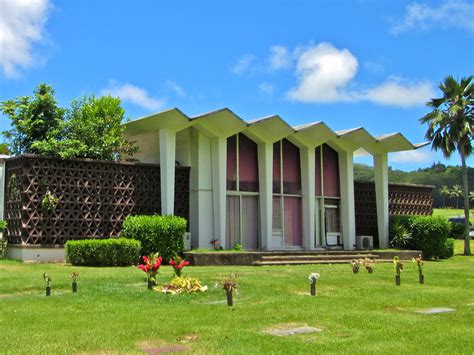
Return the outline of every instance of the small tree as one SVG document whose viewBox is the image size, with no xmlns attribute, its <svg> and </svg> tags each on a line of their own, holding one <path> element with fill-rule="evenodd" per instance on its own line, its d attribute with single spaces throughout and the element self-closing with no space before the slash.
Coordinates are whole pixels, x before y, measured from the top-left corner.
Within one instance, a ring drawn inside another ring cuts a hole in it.
<svg viewBox="0 0 474 355">
<path fill-rule="evenodd" d="M 9 143 L 9 150 L 12 154 L 35 153 L 40 153 L 34 146 L 35 143 L 45 140 L 52 130 L 56 130 L 63 119 L 64 110 L 58 107 L 56 99 L 54 97 L 54 91 L 51 86 L 45 84 L 41 84 L 35 89 L 33 97 L 27 96 L 1 102 L 0 105 L 0 111 L 11 119 L 12 130 L 2 132 Z"/>
<path fill-rule="evenodd" d="M 66 120 L 54 130 L 51 130 L 45 140 L 35 142 L 34 147 L 40 154 L 60 156 L 62 158 L 87 158 L 103 160 L 118 160 L 124 157 L 131 157 L 137 150 L 137 146 L 125 140 L 125 128 L 121 125 L 125 120 L 125 112 L 121 105 L 120 99 L 107 96 L 100 97 L 90 96 L 72 102 L 66 114 Z"/>
<path fill-rule="evenodd" d="M 451 76 L 447 76 L 439 86 L 443 96 L 439 98 L 434 98 L 426 104 L 433 109 L 433 110 L 420 119 L 420 122 L 428 124 L 428 129 L 425 136 L 432 142 L 432 148 L 435 150 L 441 150 L 444 156 L 448 159 L 456 150 L 460 155 L 463 174 L 464 208 L 465 220 L 465 232 L 464 255 L 471 255 L 470 247 L 469 224 L 469 197 L 468 180 L 466 163 L 466 159 L 472 152 L 472 145 L 474 130 L 474 87 L 473 82 L 474 76 L 463 78 L 458 82 Z"/>
</svg>

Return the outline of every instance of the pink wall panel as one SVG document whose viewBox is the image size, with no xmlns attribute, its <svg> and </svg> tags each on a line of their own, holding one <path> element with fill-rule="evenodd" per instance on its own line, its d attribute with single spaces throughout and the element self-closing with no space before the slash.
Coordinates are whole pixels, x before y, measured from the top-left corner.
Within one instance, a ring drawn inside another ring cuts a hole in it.
<svg viewBox="0 0 474 355">
<path fill-rule="evenodd" d="M 324 194 L 325 196 L 334 197 L 340 197 L 340 187 L 339 172 L 338 153 L 328 145 L 324 144 L 323 147 L 323 174 Z"/>
</svg>

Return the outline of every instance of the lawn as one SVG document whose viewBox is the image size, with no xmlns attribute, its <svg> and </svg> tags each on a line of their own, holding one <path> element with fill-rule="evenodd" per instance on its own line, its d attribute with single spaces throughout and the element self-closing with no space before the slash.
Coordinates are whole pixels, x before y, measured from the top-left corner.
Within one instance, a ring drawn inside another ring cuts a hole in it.
<svg viewBox="0 0 474 355">
<path fill-rule="evenodd" d="M 24 264 L 14 261 L 0 261 L 0 353 L 142 353 L 141 349 L 177 344 L 184 346 L 194 353 L 234 353 L 238 354 L 355 352 L 412 353 L 472 353 L 474 341 L 474 257 L 457 256 L 449 260 L 425 263 L 425 285 L 418 285 L 416 272 L 410 263 L 406 263 L 401 286 L 394 286 L 393 264 L 376 264 L 374 275 L 363 272 L 352 274 L 349 265 L 254 267 L 189 267 L 183 270 L 185 275 L 198 277 L 210 287 L 207 293 L 180 296 L 160 294 L 146 289 L 142 273 L 134 267 L 116 268 L 90 268 L 53 264 Z M 226 306 L 224 291 L 216 287 L 215 283 L 234 270 L 239 272 L 240 295 L 233 308 Z M 280 337 L 265 334 L 266 329 L 291 324 L 315 326 L 324 330 L 318 333 Z M 308 296 L 308 276 L 310 272 L 320 272 L 317 297 Z M 452 313 L 428 315 L 414 312 L 431 307 L 451 307 L 457 310 Z M 53 296 L 44 296 L 42 275 L 45 271 L 53 277 Z M 79 293 L 71 294 L 69 274 L 73 271 L 79 272 Z M 169 281 L 173 273 L 169 267 L 163 267 L 157 282 Z"/>
<path fill-rule="evenodd" d="M 464 210 L 462 209 L 447 209 L 449 208 L 440 209 L 434 208 L 433 211 L 433 215 L 436 216 L 438 215 L 446 217 L 446 218 L 458 216 L 464 216 Z M 474 213 L 471 208 L 470 215 L 470 220 L 473 225 L 474 225 Z"/>
</svg>

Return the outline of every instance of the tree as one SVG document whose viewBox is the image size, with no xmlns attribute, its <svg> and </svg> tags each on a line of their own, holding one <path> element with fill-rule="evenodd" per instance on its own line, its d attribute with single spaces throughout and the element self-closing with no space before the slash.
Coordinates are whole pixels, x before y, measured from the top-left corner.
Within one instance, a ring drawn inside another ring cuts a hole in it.
<svg viewBox="0 0 474 355">
<path fill-rule="evenodd" d="M 459 198 L 462 197 L 463 197 L 463 190 L 462 186 L 458 185 L 454 185 L 450 191 L 450 193 L 451 197 L 455 198 L 456 202 L 456 209 L 460 208 L 459 207 Z"/>
<path fill-rule="evenodd" d="M 472 201 L 474 201 L 474 191 L 471 191 L 469 194 L 469 199 Z"/>
<path fill-rule="evenodd" d="M 446 207 L 446 197 L 448 197 L 450 196 L 450 192 L 449 188 L 445 185 L 442 185 L 440 189 L 440 194 L 443 198 L 443 207 Z"/>
<path fill-rule="evenodd" d="M 34 147 L 40 154 L 60 156 L 62 158 L 87 158 L 103 160 L 117 160 L 127 157 L 131 157 L 137 150 L 137 146 L 125 140 L 125 128 L 122 124 L 125 120 L 125 112 L 121 105 L 120 99 L 109 96 L 98 97 L 91 96 L 72 101 L 71 106 L 67 111 L 65 120 L 55 129 L 50 131 L 45 140 L 34 142 Z"/>
<path fill-rule="evenodd" d="M 474 88 L 472 83 L 474 76 L 463 78 L 458 82 L 451 76 L 447 76 L 438 86 L 442 92 L 443 96 L 439 98 L 433 98 L 427 104 L 433 110 L 420 119 L 420 123 L 429 125 L 425 137 L 432 142 L 432 149 L 437 150 L 441 150 L 444 156 L 448 159 L 456 150 L 460 155 L 463 174 L 464 208 L 465 220 L 465 232 L 464 255 L 471 255 L 469 229 L 469 211 L 468 182 L 466 162 L 466 158 L 472 154 L 472 147 L 474 119 Z"/>
<path fill-rule="evenodd" d="M 0 111 L 11 119 L 12 130 L 2 132 L 9 143 L 9 149 L 12 154 L 35 153 L 39 153 L 33 144 L 45 140 L 51 130 L 56 130 L 63 118 L 64 110 L 58 107 L 56 99 L 54 97 L 54 91 L 51 86 L 45 84 L 41 84 L 35 89 L 33 97 L 27 96 L 1 102 L 0 105 Z"/>
</svg>

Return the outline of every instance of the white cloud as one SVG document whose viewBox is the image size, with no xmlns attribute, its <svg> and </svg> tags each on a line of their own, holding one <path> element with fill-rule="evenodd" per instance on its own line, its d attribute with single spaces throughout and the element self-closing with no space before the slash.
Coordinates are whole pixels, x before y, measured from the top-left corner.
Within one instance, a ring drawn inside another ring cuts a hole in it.
<svg viewBox="0 0 474 355">
<path fill-rule="evenodd" d="M 48 0 L 0 0 L 0 65 L 6 77 L 15 77 L 19 75 L 19 68 L 26 68 L 32 66 L 35 62 L 33 54 L 33 45 L 44 41 L 44 33 L 50 7 Z"/>
<path fill-rule="evenodd" d="M 409 151 L 404 151 L 392 153 L 389 156 L 390 161 L 397 163 L 414 163 L 412 164 L 428 163 L 432 162 L 434 158 L 432 152 L 424 150 L 411 150 Z"/>
<path fill-rule="evenodd" d="M 168 88 L 179 96 L 182 97 L 186 97 L 187 95 L 184 89 L 179 85 L 176 82 L 168 80 L 166 83 L 166 84 Z"/>
<path fill-rule="evenodd" d="M 244 73 L 250 70 L 256 58 L 254 55 L 252 55 L 248 54 L 241 57 L 234 66 L 232 66 L 231 70 L 234 74 L 238 74 L 239 75 Z"/>
<path fill-rule="evenodd" d="M 289 93 L 290 98 L 297 101 L 310 102 L 323 102 L 346 101 L 352 99 L 344 90 L 346 86 L 355 75 L 357 71 L 358 62 L 354 55 L 346 49 L 339 50 L 329 43 L 324 42 L 319 44 L 306 47 L 300 47 L 295 52 L 297 59 L 296 73 L 299 82 L 296 88 L 292 89 Z"/>
<path fill-rule="evenodd" d="M 405 15 L 403 19 L 391 27 L 391 34 L 397 34 L 411 30 L 426 30 L 433 27 L 450 28 L 458 28 L 470 31 L 474 31 L 474 3 L 460 0 L 453 0 L 451 1 L 444 1 L 440 6 L 436 7 L 431 4 L 412 3 L 407 6 Z"/>
<path fill-rule="evenodd" d="M 259 90 L 263 93 L 270 95 L 272 94 L 274 90 L 274 86 L 270 84 L 266 83 L 261 83 L 259 86 Z"/>
<path fill-rule="evenodd" d="M 350 102 L 369 101 L 377 104 L 401 107 L 409 107 L 425 104 L 434 94 L 433 85 L 426 81 L 412 81 L 398 77 L 389 77 L 383 83 L 364 89 L 355 89 L 352 80 L 356 76 L 358 67 L 358 59 L 347 49 L 339 49 L 328 43 L 320 43 L 320 44 L 297 48 L 295 55 L 297 59 L 296 74 L 298 81 L 297 86 L 288 92 L 288 97 L 294 101 L 307 102 Z"/>
<path fill-rule="evenodd" d="M 149 110 L 158 110 L 164 106 L 166 100 L 153 97 L 149 95 L 145 89 L 138 87 L 128 83 L 122 84 L 118 84 L 112 81 L 111 80 L 108 87 L 100 91 L 101 95 L 110 95 L 116 97 L 120 97 L 121 100 L 125 102 L 130 102 L 134 104 Z"/>
<path fill-rule="evenodd" d="M 362 99 L 368 100 L 379 104 L 403 107 L 409 107 L 418 105 L 421 103 L 426 103 L 429 99 L 435 95 L 432 84 L 426 81 L 414 82 L 408 82 L 405 80 L 398 78 L 389 78 L 383 83 L 366 91 L 363 95 Z"/>
<path fill-rule="evenodd" d="M 275 45 L 277 46 L 272 46 L 270 49 L 269 61 L 270 69 L 272 70 L 276 70 L 285 69 L 291 66 L 291 57 L 289 53 L 287 48 L 283 46 Z"/>
</svg>

